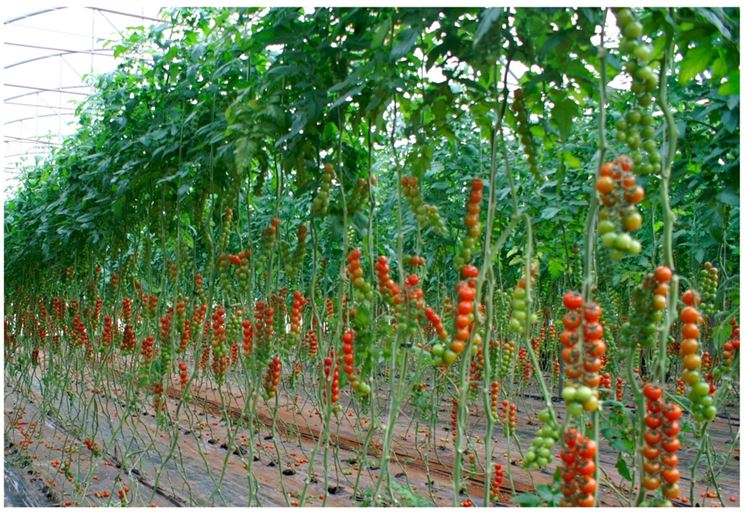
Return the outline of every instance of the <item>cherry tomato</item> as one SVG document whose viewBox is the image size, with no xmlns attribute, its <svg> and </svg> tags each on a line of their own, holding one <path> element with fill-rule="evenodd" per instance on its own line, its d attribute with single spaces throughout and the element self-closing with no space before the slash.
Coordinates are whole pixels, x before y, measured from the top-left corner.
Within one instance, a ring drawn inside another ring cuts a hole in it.
<svg viewBox="0 0 745 514">
<path fill-rule="evenodd" d="M 663 283 L 669 281 L 672 277 L 672 272 L 670 268 L 663 265 L 658 267 L 655 271 L 655 278 L 658 283 Z"/>
<path fill-rule="evenodd" d="M 659 400 L 662 396 L 663 392 L 661 388 L 655 386 L 650 383 L 648 383 L 644 386 L 643 391 L 644 395 L 648 400 L 652 401 Z"/>
<path fill-rule="evenodd" d="M 570 291 L 565 293 L 563 297 L 563 301 L 564 305 L 567 309 L 579 309 L 582 305 L 582 296 L 578 292 Z"/>
</svg>

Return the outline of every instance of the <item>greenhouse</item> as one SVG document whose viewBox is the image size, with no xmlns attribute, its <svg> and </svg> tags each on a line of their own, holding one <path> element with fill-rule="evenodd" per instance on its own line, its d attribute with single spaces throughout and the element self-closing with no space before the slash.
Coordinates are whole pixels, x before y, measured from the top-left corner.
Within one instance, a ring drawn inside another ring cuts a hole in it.
<svg viewBox="0 0 745 514">
<path fill-rule="evenodd" d="M 31 12 L 15 5 L 4 21 L 4 392 L 5 506 L 62 507 L 740 507 L 740 93 L 739 8 L 336 7 L 62 8 Z"/>
</svg>

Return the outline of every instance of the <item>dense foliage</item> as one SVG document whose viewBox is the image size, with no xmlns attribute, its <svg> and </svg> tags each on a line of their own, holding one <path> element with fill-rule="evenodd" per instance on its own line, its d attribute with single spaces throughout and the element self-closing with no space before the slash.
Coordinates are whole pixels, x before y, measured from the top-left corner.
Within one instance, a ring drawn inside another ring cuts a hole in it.
<svg viewBox="0 0 745 514">
<path fill-rule="evenodd" d="M 163 24 L 133 29 L 113 48 L 121 64 L 110 74 L 91 78 L 97 91 L 77 108 L 81 128 L 47 157 L 24 171 L 21 185 L 5 202 L 6 377 L 19 383 L 45 350 L 49 366 L 72 362 L 78 379 L 120 380 L 104 371 L 116 358 L 138 367 L 139 393 L 127 390 L 132 401 L 154 400 L 156 414 L 166 416 L 168 385 L 180 384 L 180 401 L 188 404 L 192 379 L 213 384 L 230 397 L 230 384 L 244 384 L 246 397 L 272 403 L 300 387 L 286 375 L 299 366 L 314 384 L 327 448 L 342 389 L 361 411 L 387 420 L 358 432 L 381 435 L 381 474 L 368 496 L 373 503 L 404 501 L 388 475 L 398 410 L 404 404 L 436 426 L 419 384 L 431 383 L 436 398 L 452 399 L 453 504 L 459 504 L 469 441 L 467 403 L 483 405 L 486 419 L 483 505 L 502 487 L 502 463 L 492 476 L 491 431 L 501 422 L 509 450 L 519 404 L 509 402 L 535 385 L 544 403 L 539 414 L 542 435 L 519 449 L 526 470 L 547 467 L 559 442 L 565 483 L 559 488 L 559 467 L 553 485 L 515 499 L 516 503 L 594 505 L 601 501 L 596 466 L 601 434 L 617 456 L 617 470 L 627 484 L 610 492 L 623 505 L 655 504 L 682 496 L 677 483 L 678 422 L 685 411 L 684 436 L 701 440 L 689 478 L 704 454 L 713 468 L 707 425 L 722 411 L 738 407 L 739 214 L 739 9 L 708 8 L 619 10 L 470 8 L 239 9 L 206 8 L 165 11 Z M 623 380 L 631 389 L 635 410 L 623 409 Z M 561 420 L 555 405 L 560 394 L 567 404 Z M 107 364 L 88 372 L 85 359 Z"/>
</svg>

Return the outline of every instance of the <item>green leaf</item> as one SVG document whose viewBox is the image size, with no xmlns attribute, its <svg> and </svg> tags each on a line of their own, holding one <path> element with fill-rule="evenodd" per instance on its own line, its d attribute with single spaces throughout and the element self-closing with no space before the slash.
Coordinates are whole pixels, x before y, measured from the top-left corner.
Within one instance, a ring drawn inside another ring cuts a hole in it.
<svg viewBox="0 0 745 514">
<path fill-rule="evenodd" d="M 689 49 L 680 64 L 680 68 L 679 79 L 681 84 L 684 85 L 691 81 L 698 74 L 706 70 L 708 65 L 714 56 L 710 46 L 700 46 Z"/>
<path fill-rule="evenodd" d="M 488 8 L 483 11 L 482 16 L 473 41 L 473 47 L 475 48 L 481 40 L 489 31 L 493 23 L 497 22 L 500 18 L 504 8 Z"/>
<path fill-rule="evenodd" d="M 621 476 L 627 480 L 631 481 L 631 475 L 630 471 L 626 462 L 620 454 L 616 463 L 616 468 Z"/>
<path fill-rule="evenodd" d="M 582 162 L 570 152 L 565 150 L 562 154 L 565 164 L 570 167 L 576 169 L 581 168 Z"/>
<path fill-rule="evenodd" d="M 716 199 L 720 202 L 732 206 L 739 206 L 739 196 L 736 191 L 728 188 L 722 191 L 716 195 Z"/>
<path fill-rule="evenodd" d="M 739 71 L 735 69 L 728 77 L 728 81 L 724 83 L 720 86 L 717 93 L 723 96 L 732 95 L 739 95 L 740 86 L 739 81 Z"/>
<path fill-rule="evenodd" d="M 560 211 L 561 209 L 558 207 L 553 206 L 549 206 L 545 208 L 544 208 L 542 212 L 541 211 L 540 219 L 551 219 L 555 217 Z"/>
<path fill-rule="evenodd" d="M 535 507 L 541 505 L 541 498 L 535 494 L 531 493 L 522 493 L 512 498 L 513 502 L 518 505 L 524 507 Z"/>
<path fill-rule="evenodd" d="M 401 41 L 392 49 L 391 54 L 392 60 L 397 60 L 410 52 L 413 48 L 419 36 L 419 31 L 412 28 L 409 28 L 401 32 Z"/>
<path fill-rule="evenodd" d="M 565 141 L 570 134 L 574 118 L 579 114 L 579 108 L 575 102 L 567 97 L 565 97 L 555 102 L 551 115 L 551 120 L 554 125 L 559 131 L 561 139 Z"/>
</svg>

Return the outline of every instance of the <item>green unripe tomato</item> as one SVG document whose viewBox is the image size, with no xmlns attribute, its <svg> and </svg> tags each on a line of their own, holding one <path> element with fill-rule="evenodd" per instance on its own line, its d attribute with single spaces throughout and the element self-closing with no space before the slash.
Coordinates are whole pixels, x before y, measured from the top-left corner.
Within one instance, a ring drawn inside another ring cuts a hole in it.
<svg viewBox="0 0 745 514">
<path fill-rule="evenodd" d="M 625 254 L 622 252 L 616 249 L 609 249 L 608 253 L 609 257 L 613 260 L 619 260 L 623 258 Z"/>
<path fill-rule="evenodd" d="M 586 403 L 589 399 L 593 397 L 592 390 L 588 387 L 583 385 L 578 388 L 576 393 L 575 400 L 580 403 Z"/>
<path fill-rule="evenodd" d="M 616 238 L 614 246 L 618 249 L 624 251 L 628 251 L 632 245 L 633 239 L 629 234 L 625 233 L 620 233 Z"/>
<path fill-rule="evenodd" d="M 631 109 L 633 110 L 628 111 L 626 115 L 626 121 L 630 124 L 631 124 L 635 125 L 639 123 L 641 119 L 641 112 L 635 109 Z"/>
<path fill-rule="evenodd" d="M 530 323 L 535 323 L 538 321 L 538 317 L 536 313 L 531 313 L 530 317 L 529 318 Z"/>
<path fill-rule="evenodd" d="M 548 409 L 544 409 L 538 413 L 538 418 L 543 424 L 548 423 L 551 418 Z"/>
<path fill-rule="evenodd" d="M 572 416 L 581 416 L 584 411 L 584 408 L 582 403 L 577 402 L 573 402 L 567 405 L 567 412 Z"/>
<path fill-rule="evenodd" d="M 659 80 L 657 76 L 653 75 L 652 77 L 645 81 L 645 87 L 646 91 L 651 93 L 652 92 L 656 90 L 659 84 Z"/>
<path fill-rule="evenodd" d="M 626 121 L 622 119 L 620 119 L 616 121 L 615 126 L 616 130 L 621 131 L 626 131 L 628 126 Z"/>
<path fill-rule="evenodd" d="M 514 317 L 510 319 L 509 324 L 509 328 L 511 331 L 518 332 L 523 328 L 522 323 Z"/>
<path fill-rule="evenodd" d="M 544 439 L 543 443 L 543 447 L 548 449 L 552 448 L 555 443 L 555 441 L 553 438 L 549 437 L 548 437 Z"/>
<path fill-rule="evenodd" d="M 550 448 L 542 447 L 537 450 L 537 453 L 540 459 L 541 457 L 547 459 L 551 456 L 551 452 Z"/>
<path fill-rule="evenodd" d="M 633 16 L 629 8 L 621 8 L 616 11 L 615 15 L 619 28 L 623 29 L 627 25 L 633 21 Z"/>
<path fill-rule="evenodd" d="M 615 225 L 612 221 L 608 220 L 603 220 L 598 223 L 598 232 L 602 235 L 609 233 L 614 231 L 615 227 Z"/>
<path fill-rule="evenodd" d="M 635 75 L 638 80 L 644 82 L 652 78 L 654 74 L 653 70 L 648 66 L 641 66 L 637 71 Z M 641 44 L 640 47 L 644 47 Z"/>
<path fill-rule="evenodd" d="M 628 38 L 635 39 L 640 37 L 643 29 L 642 24 L 636 21 L 632 21 L 625 25 L 622 30 L 623 35 Z"/>
<path fill-rule="evenodd" d="M 627 139 L 626 133 L 620 131 L 616 133 L 616 141 L 620 143 L 622 143 L 626 141 Z"/>
<path fill-rule="evenodd" d="M 527 462 L 531 462 L 535 460 L 536 458 L 536 454 L 532 451 L 528 451 L 525 455 L 525 461 Z"/>
<path fill-rule="evenodd" d="M 601 238 L 602 244 L 607 248 L 614 248 L 615 244 L 618 234 L 614 232 L 609 232 L 602 235 Z"/>
<path fill-rule="evenodd" d="M 651 95 L 652 94 L 646 93 L 639 95 L 637 99 L 639 103 L 640 106 L 645 107 L 649 107 L 652 103 L 653 99 Z M 643 87 L 642 91 L 647 90 L 645 85 Z"/>
<path fill-rule="evenodd" d="M 699 397 L 703 397 L 708 394 L 710 387 L 708 383 L 701 381 L 695 384 L 692 388 L 692 392 Z"/>
<path fill-rule="evenodd" d="M 518 287 L 514 289 L 512 293 L 512 297 L 516 299 L 523 299 L 525 298 L 527 293 L 525 289 L 521 287 Z"/>
<path fill-rule="evenodd" d="M 512 302 L 512 308 L 518 311 L 523 311 L 525 310 L 527 306 L 525 301 L 521 299 L 514 299 Z"/>
<path fill-rule="evenodd" d="M 642 147 L 645 151 L 650 153 L 656 150 L 657 145 L 654 139 L 645 139 L 642 143 Z M 650 167 L 651 169 L 651 164 Z"/>
<path fill-rule="evenodd" d="M 542 437 L 536 437 L 532 442 L 532 446 L 539 448 L 543 446 L 544 440 Z"/>
<path fill-rule="evenodd" d="M 717 410 L 715 406 L 711 405 L 711 406 L 706 407 L 703 412 L 703 417 L 707 420 L 711 421 L 715 418 L 717 414 Z"/>
<path fill-rule="evenodd" d="M 628 253 L 632 255 L 637 255 L 641 252 L 642 248 L 641 243 L 637 240 L 632 238 L 632 240 L 628 249 Z"/>
<path fill-rule="evenodd" d="M 455 362 L 457 358 L 457 354 L 448 348 L 444 353 L 442 357 L 444 364 L 449 365 L 450 365 Z"/>
<path fill-rule="evenodd" d="M 641 118 L 640 120 L 640 124 L 644 126 L 651 126 L 653 122 L 653 118 L 651 114 L 647 113 L 644 113 Z"/>
<path fill-rule="evenodd" d="M 634 50 L 634 55 L 638 61 L 642 63 L 646 63 L 650 60 L 651 56 L 652 49 L 648 46 L 644 44 L 639 44 Z"/>
<path fill-rule="evenodd" d="M 546 466 L 549 462 L 549 460 L 545 457 L 539 456 L 536 461 L 537 467 L 538 468 L 542 468 Z"/>
<path fill-rule="evenodd" d="M 638 165 L 642 163 L 644 159 L 644 157 L 642 153 L 638 151 L 636 151 L 631 154 L 631 157 L 635 165 L 639 166 Z"/>
<path fill-rule="evenodd" d="M 642 127 L 642 129 L 640 133 L 642 138 L 646 140 L 648 139 L 652 139 L 655 135 L 655 129 L 652 127 L 648 125 Z"/>
<path fill-rule="evenodd" d="M 441 356 L 445 353 L 445 349 L 444 345 L 438 343 L 432 346 L 432 354 L 436 356 Z"/>
<path fill-rule="evenodd" d="M 562 393 L 562 397 L 565 401 L 565 402 L 569 403 L 574 401 L 577 393 L 577 389 L 571 386 L 567 386 L 563 388 Z"/>
<path fill-rule="evenodd" d="M 714 403 L 714 398 L 707 394 L 700 399 L 699 404 L 706 408 L 707 407 L 712 406 Z"/>
<path fill-rule="evenodd" d="M 639 43 L 633 39 L 629 38 L 623 38 L 619 46 L 619 50 L 624 54 L 634 54 L 635 50 Z M 632 63 L 635 65 L 637 63 Z"/>
</svg>

